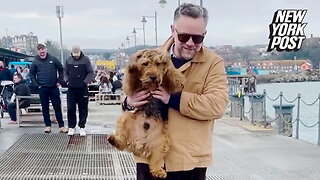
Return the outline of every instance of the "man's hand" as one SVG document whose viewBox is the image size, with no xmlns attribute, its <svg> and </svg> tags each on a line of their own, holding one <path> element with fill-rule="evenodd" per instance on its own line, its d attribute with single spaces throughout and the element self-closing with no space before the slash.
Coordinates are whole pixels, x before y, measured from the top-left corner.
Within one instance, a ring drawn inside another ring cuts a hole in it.
<svg viewBox="0 0 320 180">
<path fill-rule="evenodd" d="M 127 104 L 132 107 L 135 108 L 143 105 L 149 102 L 145 99 L 150 96 L 150 95 L 149 91 L 145 90 L 142 91 L 139 91 L 131 96 L 128 96 L 127 99 Z"/>
<path fill-rule="evenodd" d="M 161 100 L 164 104 L 168 104 L 170 98 L 170 94 L 162 87 L 160 86 L 157 90 L 153 91 L 151 91 L 152 96 L 157 99 Z"/>
</svg>

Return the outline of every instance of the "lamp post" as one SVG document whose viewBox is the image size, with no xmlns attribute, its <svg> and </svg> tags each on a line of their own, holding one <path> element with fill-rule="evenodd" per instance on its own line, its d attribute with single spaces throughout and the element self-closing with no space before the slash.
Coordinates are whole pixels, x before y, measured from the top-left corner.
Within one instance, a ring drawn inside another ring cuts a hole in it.
<svg viewBox="0 0 320 180">
<path fill-rule="evenodd" d="M 159 2 L 158 2 L 163 9 L 164 7 L 167 2 L 166 0 L 159 0 Z M 203 4 L 203 0 L 200 0 L 200 5 L 202 8 Z M 180 0 L 178 0 L 178 6 L 180 6 L 181 5 Z"/>
<path fill-rule="evenodd" d="M 61 58 L 60 60 L 62 64 L 64 64 L 63 51 L 62 36 L 61 20 L 63 18 L 64 14 L 63 10 L 63 6 L 56 6 L 56 13 L 57 17 L 59 20 L 60 37 L 60 56 L 61 54 L 60 58 Z"/>
<path fill-rule="evenodd" d="M 156 47 L 157 45 L 157 14 L 155 10 L 155 15 L 153 16 L 143 16 L 142 21 L 140 21 L 144 24 L 146 24 L 147 23 L 146 18 L 154 18 L 155 20 L 155 37 Z"/>
<path fill-rule="evenodd" d="M 135 36 L 127 36 L 126 40 L 128 44 L 128 48 L 130 48 L 130 38 L 134 37 L 135 39 Z M 135 41 L 135 45 L 133 46 L 136 46 L 136 38 Z"/>
<path fill-rule="evenodd" d="M 135 30 L 141 30 L 145 31 L 144 28 L 138 28 L 134 27 L 132 33 L 134 34 L 135 40 L 135 47 L 136 45 L 136 37 L 137 31 Z M 145 32 L 144 35 L 143 39 L 144 37 L 144 47 L 145 45 Z"/>
<path fill-rule="evenodd" d="M 145 22 L 142 22 L 143 26 L 143 34 L 144 44 L 144 48 L 145 46 Z"/>
</svg>

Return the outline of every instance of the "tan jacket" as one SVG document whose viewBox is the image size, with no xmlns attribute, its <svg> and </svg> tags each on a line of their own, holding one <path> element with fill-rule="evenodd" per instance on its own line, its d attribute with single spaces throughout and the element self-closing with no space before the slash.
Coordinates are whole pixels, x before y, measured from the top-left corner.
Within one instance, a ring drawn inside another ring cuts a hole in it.
<svg viewBox="0 0 320 180">
<path fill-rule="evenodd" d="M 215 119 L 221 118 L 225 111 L 228 102 L 227 91 L 227 79 L 225 73 L 223 60 L 220 56 L 205 48 L 201 48 L 194 58 L 179 68 L 186 78 L 186 82 L 181 95 L 180 106 L 180 112 L 170 108 L 169 109 L 168 131 L 171 144 L 170 149 L 165 158 L 166 171 L 171 171 L 190 170 L 196 167 L 207 167 L 211 165 L 212 157 L 212 133 Z M 166 54 L 173 43 L 173 39 L 171 36 L 161 48 L 159 49 Z M 136 162 L 146 162 L 141 158 L 135 157 Z"/>
</svg>

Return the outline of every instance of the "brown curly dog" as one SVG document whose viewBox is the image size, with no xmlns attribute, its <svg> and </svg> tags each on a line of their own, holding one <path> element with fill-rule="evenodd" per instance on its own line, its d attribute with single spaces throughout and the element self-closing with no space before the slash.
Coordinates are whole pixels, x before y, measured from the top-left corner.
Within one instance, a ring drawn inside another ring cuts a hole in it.
<svg viewBox="0 0 320 180">
<path fill-rule="evenodd" d="M 168 107 L 151 95 L 148 99 L 149 103 L 143 106 L 138 108 L 133 112 L 124 112 L 118 120 L 116 126 L 116 132 L 113 134 L 108 136 L 108 142 L 120 150 L 126 150 L 140 157 L 144 157 L 148 158 L 151 175 L 158 178 L 166 178 L 166 171 L 162 168 L 164 164 L 164 157 L 169 149 L 169 140 L 167 132 Z M 170 93 L 180 92 L 183 88 L 184 77 L 181 72 L 175 69 L 171 61 L 170 57 L 156 50 L 142 50 L 132 56 L 131 63 L 126 69 L 124 76 L 123 88 L 125 95 L 131 95 L 140 90 L 147 89 L 151 91 L 156 90 L 160 85 Z"/>
</svg>

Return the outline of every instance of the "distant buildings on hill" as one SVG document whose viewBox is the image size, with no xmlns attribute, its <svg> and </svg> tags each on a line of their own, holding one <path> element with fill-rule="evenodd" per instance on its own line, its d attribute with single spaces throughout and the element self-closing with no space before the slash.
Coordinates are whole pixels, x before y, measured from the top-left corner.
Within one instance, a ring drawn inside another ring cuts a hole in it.
<svg viewBox="0 0 320 180">
<path fill-rule="evenodd" d="M 26 35 L 25 34 L 23 35 L 10 36 L 2 37 L 0 39 L 0 47 L 1 47 L 14 51 L 30 55 L 35 55 L 36 53 L 36 47 L 38 43 L 38 37 L 36 36 L 31 32 Z"/>
</svg>

